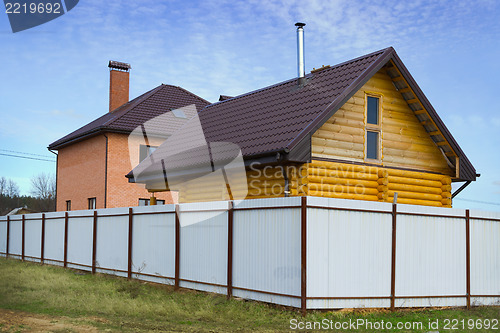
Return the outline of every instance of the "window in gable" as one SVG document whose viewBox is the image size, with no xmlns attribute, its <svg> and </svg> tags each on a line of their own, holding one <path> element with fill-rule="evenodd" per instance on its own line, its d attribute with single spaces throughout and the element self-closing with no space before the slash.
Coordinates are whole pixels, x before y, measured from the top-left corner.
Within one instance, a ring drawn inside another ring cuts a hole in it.
<svg viewBox="0 0 500 333">
<path fill-rule="evenodd" d="M 367 124 L 379 125 L 379 97 L 367 96 Z"/>
<path fill-rule="evenodd" d="M 373 131 L 368 131 L 367 129 L 366 135 L 367 133 L 366 144 L 366 158 L 371 159 L 378 160 L 379 158 L 379 132 Z"/>
<path fill-rule="evenodd" d="M 376 162 L 380 162 L 382 157 L 381 144 L 381 115 L 382 95 L 374 94 L 366 94 L 365 127 L 365 160 L 371 160 Z"/>
</svg>

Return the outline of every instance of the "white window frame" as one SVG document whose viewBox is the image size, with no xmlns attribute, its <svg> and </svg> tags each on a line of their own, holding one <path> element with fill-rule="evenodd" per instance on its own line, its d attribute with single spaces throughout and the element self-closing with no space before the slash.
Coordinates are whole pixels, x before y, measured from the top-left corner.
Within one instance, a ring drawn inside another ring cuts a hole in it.
<svg viewBox="0 0 500 333">
<path fill-rule="evenodd" d="M 365 99 L 364 122 L 365 127 L 364 136 L 364 158 L 365 162 L 368 162 L 380 164 L 382 163 L 382 131 L 383 95 L 379 93 L 365 92 Z M 368 123 L 368 97 L 377 98 L 378 100 L 378 124 L 374 124 Z M 378 140 L 377 159 L 368 158 L 368 132 L 374 132 L 378 133 Z"/>
</svg>

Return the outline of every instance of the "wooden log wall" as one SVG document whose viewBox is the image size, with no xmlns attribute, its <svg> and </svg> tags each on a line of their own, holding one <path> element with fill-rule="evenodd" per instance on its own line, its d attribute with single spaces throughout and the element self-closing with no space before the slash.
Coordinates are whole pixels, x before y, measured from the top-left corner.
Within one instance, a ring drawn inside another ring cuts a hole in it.
<svg viewBox="0 0 500 333">
<path fill-rule="evenodd" d="M 397 203 L 413 204 L 442 207 L 451 207 L 451 177 L 447 175 L 425 172 L 411 171 L 387 168 L 316 160 L 308 164 L 307 176 L 308 195 L 327 197 L 389 202 L 393 202 L 395 193 L 398 193 Z"/>
</svg>

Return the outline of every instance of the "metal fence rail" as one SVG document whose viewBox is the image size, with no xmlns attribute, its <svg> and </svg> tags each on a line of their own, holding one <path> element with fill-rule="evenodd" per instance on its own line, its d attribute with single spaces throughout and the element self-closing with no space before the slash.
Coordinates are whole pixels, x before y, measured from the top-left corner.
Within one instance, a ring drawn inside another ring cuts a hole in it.
<svg viewBox="0 0 500 333">
<path fill-rule="evenodd" d="M 384 307 L 467 306 L 500 304 L 500 213 L 312 197 L 281 198 L 247 200 L 240 202 L 215 202 L 62 212 L 0 217 L 0 256 L 122 276 L 187 288 L 224 294 L 300 308 L 304 313 L 308 309 L 329 309 L 351 307 Z"/>
</svg>

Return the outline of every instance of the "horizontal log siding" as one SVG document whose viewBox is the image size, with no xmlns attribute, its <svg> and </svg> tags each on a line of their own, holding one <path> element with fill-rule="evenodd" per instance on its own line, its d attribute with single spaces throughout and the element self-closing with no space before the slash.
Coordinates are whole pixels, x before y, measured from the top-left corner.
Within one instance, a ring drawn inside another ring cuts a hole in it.
<svg viewBox="0 0 500 333">
<path fill-rule="evenodd" d="M 375 201 L 390 202 L 394 201 L 394 193 L 398 193 L 397 203 L 413 204 L 442 207 L 451 207 L 451 177 L 447 175 L 424 172 L 402 170 L 371 166 L 332 162 L 327 161 L 314 160 L 307 164 L 308 184 L 308 195 L 326 197 Z"/>
</svg>

